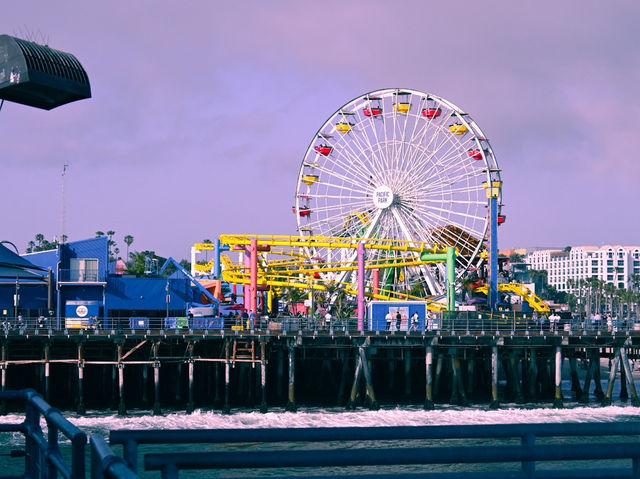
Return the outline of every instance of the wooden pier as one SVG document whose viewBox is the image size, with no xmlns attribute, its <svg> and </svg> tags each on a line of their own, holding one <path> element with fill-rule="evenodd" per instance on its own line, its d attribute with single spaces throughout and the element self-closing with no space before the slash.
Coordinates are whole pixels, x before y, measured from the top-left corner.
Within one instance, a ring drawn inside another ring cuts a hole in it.
<svg viewBox="0 0 640 479">
<path fill-rule="evenodd" d="M 502 403 L 547 402 L 561 408 L 565 399 L 587 402 L 594 399 L 606 405 L 612 401 L 615 381 L 620 381 L 620 398 L 630 398 L 634 406 L 640 405 L 632 374 L 632 361 L 640 358 L 640 331 L 593 331 L 518 329 L 508 330 L 442 329 L 431 331 L 350 331 L 316 328 L 287 331 L 247 330 L 220 330 L 19 330 L 0 335 L 1 354 L 0 365 L 2 390 L 32 388 L 41 393 L 53 406 L 82 413 L 89 409 L 113 409 L 124 415 L 130 409 L 148 409 L 159 415 L 163 410 L 213 408 L 228 412 L 233 408 L 251 408 L 265 412 L 272 406 L 294 411 L 299 405 L 379 408 L 380 404 L 419 404 L 430 410 L 440 404 L 484 404 L 495 409 Z M 562 380 L 572 380 L 572 398 L 563 398 Z M 602 360 L 609 360 L 608 374 L 601 377 Z"/>
</svg>

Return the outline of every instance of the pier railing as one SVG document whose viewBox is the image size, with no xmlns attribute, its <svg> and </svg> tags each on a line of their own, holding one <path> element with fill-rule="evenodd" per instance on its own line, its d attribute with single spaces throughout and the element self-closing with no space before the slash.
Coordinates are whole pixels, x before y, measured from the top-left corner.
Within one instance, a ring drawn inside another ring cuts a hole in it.
<svg viewBox="0 0 640 479">
<path fill-rule="evenodd" d="M 38 479 L 54 479 L 59 476 L 68 479 L 85 479 L 86 475 L 85 451 L 87 442 L 87 434 L 68 421 L 58 409 L 51 407 L 39 394 L 32 390 L 21 390 L 17 391 L 0 391 L 0 402 L 19 403 L 18 409 L 24 410 L 24 421 L 17 423 L 0 423 L 0 433 L 20 433 L 24 435 L 24 448 L 17 448 L 10 451 L 1 451 L 0 455 L 15 460 L 24 459 L 24 474 L 18 477 Z M 129 469 L 122 458 L 115 455 L 102 437 L 92 435 L 91 440 L 92 463 L 91 474 L 92 479 L 135 479 L 139 477 Z M 71 453 L 70 463 L 60 449 L 59 438 L 60 433 L 70 441 Z M 46 433 L 40 424 L 43 419 L 46 423 Z M 8 477 L 3 470 L 0 470 L 0 477 Z M 0 461 L 7 465 L 5 461 Z"/>
<path fill-rule="evenodd" d="M 142 317 L 120 318 L 89 318 L 71 320 L 62 318 L 59 323 L 55 318 L 17 316 L 0 320 L 0 336 L 75 335 L 109 335 L 230 334 L 257 333 L 275 335 L 285 334 L 324 335 L 334 336 L 360 334 L 357 318 L 339 318 L 323 319 L 293 316 L 289 317 L 258 318 L 253 325 L 245 318 L 152 318 Z M 517 313 L 509 312 L 492 314 L 477 312 L 432 312 L 428 318 L 423 318 L 414 324 L 409 321 L 364 320 L 364 334 L 466 335 L 509 334 L 546 335 L 550 332 L 560 334 L 600 335 L 605 333 L 616 334 L 640 334 L 640 319 L 634 318 L 593 320 L 576 318 L 566 319 L 554 319 L 529 313 Z"/>
<path fill-rule="evenodd" d="M 15 450 L 10 452 L 11 457 L 25 457 L 25 473 L 23 477 L 36 478 L 56 478 L 58 473 L 65 478 L 85 478 L 85 446 L 87 442 L 87 435 L 64 417 L 60 411 L 50 406 L 39 394 L 31 390 L 20 391 L 0 391 L 0 401 L 19 402 L 24 403 L 25 411 L 25 417 L 23 422 L 10 424 L 0 424 L 0 432 L 18 432 L 23 434 L 25 438 L 24 450 Z M 59 446 L 59 433 L 71 441 L 71 464 L 65 462 Z M 42 430 L 41 419 L 46 420 L 47 430 L 46 435 Z"/>
<path fill-rule="evenodd" d="M 640 436 L 640 422 L 619 423 L 519 424 L 497 425 L 317 428 L 197 430 L 119 430 L 110 432 L 110 444 L 123 446 L 124 456 L 130 468 L 135 471 L 137 466 L 137 449 L 139 444 L 228 444 L 224 447 L 201 452 L 144 453 L 144 468 L 148 471 L 161 471 L 163 479 L 177 478 L 181 470 L 265 469 L 264 477 L 307 477 L 305 470 L 311 470 L 320 477 L 347 478 L 359 477 L 382 478 L 396 477 L 393 467 L 412 466 L 411 473 L 421 478 L 472 478 L 476 479 L 527 478 L 640 478 L 640 444 L 634 436 Z M 520 468 L 506 471 L 489 470 L 478 472 L 433 472 L 429 465 L 440 464 L 454 465 L 460 470 L 460 464 L 475 464 L 474 471 L 490 467 L 479 464 L 518 463 Z M 362 466 L 390 466 L 382 474 L 364 471 Z M 599 468 L 597 461 L 627 459 L 626 466 L 618 463 Z M 537 470 L 538 463 L 563 462 L 563 469 L 548 469 L 549 464 Z M 562 438 L 573 437 L 570 441 L 536 443 L 538 438 Z M 280 448 L 260 448 L 264 443 L 287 443 Z M 479 445 L 467 445 L 459 440 L 482 439 Z M 615 437 L 615 442 L 604 442 L 601 438 L 607 436 Z M 313 449 L 300 443 L 319 443 Z M 231 444 L 243 444 L 239 449 L 232 450 Z M 566 461 L 586 461 L 568 465 Z M 288 468 L 297 468 L 297 473 Z"/>
</svg>

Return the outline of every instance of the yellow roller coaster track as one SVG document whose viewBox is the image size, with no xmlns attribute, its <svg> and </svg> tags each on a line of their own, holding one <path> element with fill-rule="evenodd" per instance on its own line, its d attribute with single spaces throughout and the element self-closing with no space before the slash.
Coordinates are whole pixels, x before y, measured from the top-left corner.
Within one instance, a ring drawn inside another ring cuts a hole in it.
<svg viewBox="0 0 640 479">
<path fill-rule="evenodd" d="M 498 292 L 511 292 L 520 296 L 537 312 L 545 314 L 550 314 L 550 307 L 539 297 L 525 286 L 518 283 L 510 283 L 508 284 L 502 284 L 498 285 Z M 474 291 L 487 295 L 488 293 L 488 285 L 483 286 L 479 287 Z"/>
<path fill-rule="evenodd" d="M 313 277 L 319 273 L 341 271 L 356 271 L 358 265 L 324 269 L 324 265 L 319 267 L 315 265 L 311 268 L 301 268 L 297 270 L 274 271 L 270 270 L 266 272 L 259 264 L 258 285 L 278 288 L 291 287 L 305 290 L 328 291 L 332 288 L 326 285 L 339 286 L 349 295 L 357 296 L 358 292 L 352 284 Z M 377 292 L 366 292 L 364 296 L 379 300 L 401 300 L 426 301 L 430 303 L 428 309 L 436 311 L 446 310 L 446 305 L 430 299 L 381 288 L 377 288 Z M 223 280 L 230 283 L 249 285 L 251 281 L 248 268 L 232 262 L 230 258 L 222 255 L 221 260 L 224 266 L 223 275 Z M 399 263 L 370 266 L 370 268 L 389 268 L 398 267 Z M 404 262 L 411 266 L 429 263 L 426 261 Z"/>
<path fill-rule="evenodd" d="M 423 253 L 446 253 L 447 245 L 435 245 L 430 243 L 372 238 L 348 238 L 313 236 L 256 235 L 221 235 L 220 239 L 221 243 L 230 246 L 249 246 L 252 239 L 257 239 L 259 245 L 263 246 L 301 248 L 325 248 L 334 249 L 338 248 L 357 249 L 359 244 L 363 243 L 366 249 Z M 199 243 L 194 245 L 196 250 L 214 250 L 215 245 L 210 243 Z"/>
</svg>

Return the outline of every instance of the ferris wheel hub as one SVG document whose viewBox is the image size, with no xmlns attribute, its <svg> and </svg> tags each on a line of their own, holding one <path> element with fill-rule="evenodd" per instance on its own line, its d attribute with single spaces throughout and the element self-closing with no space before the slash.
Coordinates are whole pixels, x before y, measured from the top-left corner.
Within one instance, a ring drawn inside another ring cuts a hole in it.
<svg viewBox="0 0 640 479">
<path fill-rule="evenodd" d="M 379 209 L 385 209 L 392 205 L 394 201 L 394 195 L 392 191 L 389 187 L 385 185 L 381 185 L 376 188 L 373 193 L 373 202 L 375 207 Z"/>
</svg>

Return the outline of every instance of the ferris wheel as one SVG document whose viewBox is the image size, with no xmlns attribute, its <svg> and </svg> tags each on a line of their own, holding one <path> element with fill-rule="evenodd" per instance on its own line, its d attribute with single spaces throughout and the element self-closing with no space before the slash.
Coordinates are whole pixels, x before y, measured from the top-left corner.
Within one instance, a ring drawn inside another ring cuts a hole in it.
<svg viewBox="0 0 640 479">
<path fill-rule="evenodd" d="M 489 141 L 469 115 L 450 102 L 434 95 L 409 89 L 384 89 L 365 94 L 349 102 L 336 111 L 320 128 L 310 143 L 299 170 L 294 209 L 300 234 L 330 237 L 377 238 L 424 242 L 455 247 L 458 251 L 456 273 L 458 277 L 481 261 L 480 255 L 489 227 L 486 187 L 500 180 L 500 172 Z M 421 284 L 426 294 L 440 294 L 445 290 L 443 265 L 415 267 L 401 271 L 389 270 L 383 282 L 393 288 L 415 288 L 415 284 Z M 332 258 L 330 250 L 318 249 L 308 252 L 320 261 L 347 261 L 352 258 Z M 402 257 L 390 257 L 379 250 L 366 260 L 402 261 Z M 504 222 L 504 216 L 498 215 L 498 223 Z"/>
</svg>

